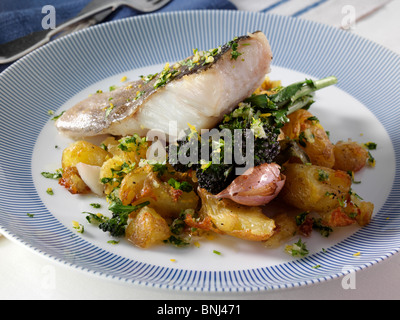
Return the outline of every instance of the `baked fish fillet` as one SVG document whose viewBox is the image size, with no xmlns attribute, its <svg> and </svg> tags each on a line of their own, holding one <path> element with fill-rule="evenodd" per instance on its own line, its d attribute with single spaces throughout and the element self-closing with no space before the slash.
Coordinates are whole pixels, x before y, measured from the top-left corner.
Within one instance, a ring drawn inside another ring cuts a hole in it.
<svg viewBox="0 0 400 320">
<path fill-rule="evenodd" d="M 144 135 L 151 129 L 157 129 L 163 131 L 168 137 L 171 120 L 177 125 L 177 133 L 187 128 L 189 123 L 198 130 L 214 128 L 225 114 L 233 110 L 239 103 L 252 94 L 263 81 L 270 68 L 272 57 L 270 46 L 266 37 L 262 32 L 256 32 L 245 36 L 238 37 L 220 47 L 206 51 L 195 50 L 192 56 L 173 65 L 166 64 L 163 70 L 157 74 L 145 76 L 136 81 L 127 83 L 111 92 L 97 93 L 80 102 L 65 112 L 56 122 L 57 129 L 66 136 L 76 139 L 104 134 L 123 136 L 135 134 Z"/>
</svg>

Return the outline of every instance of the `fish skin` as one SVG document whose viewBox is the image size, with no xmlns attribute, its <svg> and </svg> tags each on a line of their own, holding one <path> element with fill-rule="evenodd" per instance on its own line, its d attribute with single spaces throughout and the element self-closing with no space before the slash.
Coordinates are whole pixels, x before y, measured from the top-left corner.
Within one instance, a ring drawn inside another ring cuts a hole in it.
<svg viewBox="0 0 400 320">
<path fill-rule="evenodd" d="M 218 52 L 213 55 L 213 61 L 209 63 L 193 63 L 194 55 L 181 61 L 175 66 L 167 66 L 152 79 L 142 79 L 126 83 L 122 86 L 110 92 L 96 93 L 73 106 L 59 117 L 55 124 L 59 132 L 73 139 L 79 139 L 106 134 L 121 136 L 131 135 L 135 133 L 144 136 L 151 129 L 157 129 L 176 138 L 180 131 L 186 129 L 189 123 L 199 129 L 210 129 L 220 122 L 225 114 L 233 110 L 239 103 L 252 94 L 257 87 L 263 82 L 265 75 L 269 73 L 272 54 L 267 38 L 262 32 L 258 31 L 251 34 L 239 37 L 222 46 Z M 175 121 L 177 125 L 177 134 L 169 132 L 170 121 Z M 232 56 L 233 44 L 237 44 L 236 52 L 241 53 L 235 60 Z M 165 80 L 165 76 L 170 77 L 163 83 L 157 85 L 160 81 Z"/>
</svg>

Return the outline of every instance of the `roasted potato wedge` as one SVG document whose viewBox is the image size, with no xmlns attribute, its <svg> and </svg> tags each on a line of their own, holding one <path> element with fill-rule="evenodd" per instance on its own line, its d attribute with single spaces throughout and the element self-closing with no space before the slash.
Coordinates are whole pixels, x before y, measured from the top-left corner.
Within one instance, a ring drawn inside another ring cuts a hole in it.
<svg viewBox="0 0 400 320">
<path fill-rule="evenodd" d="M 356 223 L 356 219 L 351 217 L 346 211 L 345 208 L 341 207 L 337 207 L 337 208 L 329 212 L 323 213 L 318 213 L 321 217 L 324 224 L 325 225 L 329 227 L 343 227 L 351 225 Z"/>
<path fill-rule="evenodd" d="M 276 225 L 276 230 L 274 234 L 270 238 L 266 240 L 264 244 L 267 248 L 271 248 L 271 249 L 280 247 L 282 244 L 292 238 L 296 234 L 297 230 L 297 226 L 294 217 L 290 215 L 284 213 L 280 213 L 273 217 Z"/>
<path fill-rule="evenodd" d="M 301 109 L 294 112 L 287 117 L 291 120 L 282 127 L 282 131 L 287 138 L 295 140 L 305 151 L 309 157 L 312 164 L 325 167 L 332 168 L 335 163 L 334 146 L 330 140 L 325 130 L 316 118 L 308 110 Z"/>
<path fill-rule="evenodd" d="M 218 199 L 203 189 L 199 189 L 199 194 L 202 202 L 200 212 L 199 212 L 201 219 L 210 222 L 204 225 L 209 226 L 211 231 L 215 231 L 216 228 L 218 233 L 225 234 L 249 241 L 264 241 L 268 239 L 274 234 L 275 228 L 275 222 L 264 214 L 261 207 L 250 207 L 238 204 L 228 199 Z M 190 223 L 188 218 L 185 223 Z"/>
<path fill-rule="evenodd" d="M 348 196 L 352 182 L 350 175 L 343 171 L 339 170 L 335 170 L 318 166 L 293 163 L 285 165 L 283 173 L 286 177 L 286 183 L 278 197 L 288 204 L 305 211 L 326 212 L 332 211 L 345 201 Z"/>
<path fill-rule="evenodd" d="M 368 157 L 368 152 L 365 147 L 358 143 L 350 140 L 348 141 L 339 141 L 335 144 L 334 148 L 335 162 L 333 169 L 339 170 L 356 172 L 362 169 L 366 165 Z"/>
<path fill-rule="evenodd" d="M 169 238 L 171 234 L 170 229 L 165 219 L 160 216 L 154 209 L 148 207 L 144 207 L 137 213 L 131 218 L 126 229 L 125 236 L 128 240 L 137 246 L 141 248 L 147 248 L 154 245 L 158 244 L 165 240 Z"/>
<path fill-rule="evenodd" d="M 110 157 L 110 153 L 109 153 L 100 147 L 93 144 L 84 140 L 80 140 L 73 143 L 63 150 L 62 159 L 62 168 L 64 169 L 68 167 L 75 167 L 77 163 L 84 163 L 90 165 L 96 166 L 100 166 Z"/>
<path fill-rule="evenodd" d="M 374 209 L 374 204 L 370 202 L 362 201 L 364 202 L 361 202 L 357 209 L 358 209 L 358 213 L 356 216 L 356 220 L 359 226 L 364 226 L 370 223 Z"/>
<path fill-rule="evenodd" d="M 370 202 L 360 201 L 354 204 L 349 197 L 345 204 L 329 212 L 319 213 L 325 225 L 332 227 L 342 227 L 350 225 L 357 223 L 358 225 L 363 226 L 367 225 L 370 221 L 374 210 L 374 205 Z"/>
<path fill-rule="evenodd" d="M 173 218 L 178 216 L 183 210 L 190 209 L 196 209 L 199 201 L 199 198 L 194 191 L 186 192 L 174 188 L 167 183 L 162 181 L 158 178 L 157 173 L 153 172 L 153 171 L 149 165 L 135 169 L 126 175 L 122 181 L 120 188 L 120 198 L 124 205 L 130 204 L 134 205 L 144 201 L 150 201 L 149 207 L 153 208 L 163 217 L 168 217 Z"/>
<path fill-rule="evenodd" d="M 111 193 L 115 188 L 119 186 L 123 178 L 121 175 L 122 166 L 127 163 L 123 159 L 118 156 L 115 156 L 105 161 L 101 167 L 100 172 L 100 179 L 104 184 L 104 191 L 106 195 Z"/>
<path fill-rule="evenodd" d="M 70 193 L 75 194 L 83 194 L 88 193 L 91 191 L 90 189 L 81 178 L 76 167 L 67 167 L 63 169 L 63 173 L 61 179 L 59 180 L 59 184 L 65 187 Z"/>
</svg>

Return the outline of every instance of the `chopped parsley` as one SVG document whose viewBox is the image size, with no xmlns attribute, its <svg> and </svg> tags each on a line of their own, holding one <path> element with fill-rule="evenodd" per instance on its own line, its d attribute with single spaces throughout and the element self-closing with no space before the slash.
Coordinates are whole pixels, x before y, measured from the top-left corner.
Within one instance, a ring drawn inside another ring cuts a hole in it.
<svg viewBox="0 0 400 320">
<path fill-rule="evenodd" d="M 365 143 L 364 146 L 369 150 L 376 150 L 377 146 L 377 144 L 373 142 L 367 142 L 369 143 Z"/>
<path fill-rule="evenodd" d="M 325 194 L 325 196 L 333 198 L 337 197 L 335 196 L 337 195 L 333 192 L 330 192 L 328 190 Z"/>
<path fill-rule="evenodd" d="M 305 222 L 306 218 L 309 213 L 308 211 L 301 213 L 295 217 L 296 225 L 299 226 Z"/>
<path fill-rule="evenodd" d="M 99 223 L 106 222 L 108 218 L 104 216 L 100 213 L 95 214 L 90 212 L 82 212 L 82 213 L 87 215 L 86 218 L 87 221 L 92 224 L 95 223 Z"/>
<path fill-rule="evenodd" d="M 135 134 L 131 136 L 127 136 L 117 141 L 119 142 L 118 148 L 126 152 L 134 151 L 134 147 L 135 147 L 136 151 L 138 147 L 147 142 L 146 137 L 141 138 L 138 134 Z"/>
<path fill-rule="evenodd" d="M 157 172 L 159 177 L 161 177 L 167 170 L 168 169 L 166 164 L 158 163 L 154 163 L 156 164 L 152 164 L 152 168 L 153 172 Z"/>
<path fill-rule="evenodd" d="M 135 100 L 139 99 L 139 98 L 145 94 L 145 91 L 137 91 L 136 96 L 134 99 Z"/>
<path fill-rule="evenodd" d="M 84 227 L 83 225 L 78 223 L 77 221 L 73 221 L 72 224 L 73 224 L 73 228 L 79 233 L 84 233 Z"/>
<path fill-rule="evenodd" d="M 364 199 L 351 189 L 349 191 L 349 195 L 354 197 L 360 200 L 362 200 Z"/>
<path fill-rule="evenodd" d="M 376 163 L 376 160 L 375 159 L 369 151 L 368 152 L 368 157 L 367 162 L 369 166 L 374 167 Z"/>
<path fill-rule="evenodd" d="M 121 179 L 112 177 L 105 177 L 100 180 L 102 184 L 109 184 L 114 182 L 121 183 L 122 181 L 122 177 Z"/>
<path fill-rule="evenodd" d="M 168 239 L 163 241 L 164 243 L 168 243 L 173 245 L 177 247 L 181 247 L 189 245 L 189 242 L 188 242 L 183 239 L 179 237 L 177 237 L 173 235 L 171 235 Z"/>
<path fill-rule="evenodd" d="M 181 235 L 186 225 L 184 220 L 186 215 L 184 210 L 179 216 L 178 218 L 174 219 L 171 225 L 170 226 L 171 233 L 178 236 L 179 235 Z"/>
<path fill-rule="evenodd" d="M 184 239 L 184 232 L 186 225 L 184 219 L 185 221 L 186 212 L 182 211 L 179 216 L 178 218 L 174 219 L 170 226 L 170 230 L 172 234 L 169 238 L 163 241 L 165 243 L 171 244 L 177 247 L 181 247 L 189 245 L 190 243 Z"/>
<path fill-rule="evenodd" d="M 145 84 L 149 82 L 155 78 L 158 74 L 159 73 L 154 73 L 156 74 L 150 74 L 146 76 L 141 75 L 140 77 L 144 83 Z"/>
<path fill-rule="evenodd" d="M 312 121 L 319 122 L 319 119 L 315 116 L 310 116 L 312 117 L 307 118 L 307 120 Z"/>
<path fill-rule="evenodd" d="M 110 103 L 108 108 L 105 109 L 105 117 L 106 119 L 114 108 L 114 104 Z"/>
<path fill-rule="evenodd" d="M 340 207 L 344 207 L 345 205 L 345 201 L 342 197 L 338 197 L 338 200 L 337 198 Z"/>
<path fill-rule="evenodd" d="M 189 183 L 185 181 L 181 182 L 178 181 L 173 178 L 172 178 L 168 180 L 168 184 L 171 186 L 175 189 L 180 190 L 186 192 L 190 192 L 193 190 L 193 186 Z"/>
<path fill-rule="evenodd" d="M 298 143 L 303 147 L 307 147 L 306 146 L 307 139 L 306 139 L 304 131 L 302 131 L 299 135 L 298 139 Z"/>
<path fill-rule="evenodd" d="M 313 228 L 318 230 L 322 236 L 327 237 L 328 237 L 333 230 L 332 228 L 322 223 L 322 219 L 317 219 L 319 220 L 313 219 Z"/>
<path fill-rule="evenodd" d="M 47 172 L 41 172 L 42 176 L 46 177 L 44 178 L 53 179 L 60 179 L 62 176 L 62 169 L 57 169 L 55 173 Z"/>
<path fill-rule="evenodd" d="M 176 75 L 179 71 L 175 69 L 170 69 L 168 62 L 160 73 L 158 78 L 155 82 L 153 86 L 156 89 L 162 86 L 163 86 L 172 80 Z"/>
<path fill-rule="evenodd" d="M 354 172 L 352 171 L 347 171 L 347 172 L 351 178 L 352 182 L 352 183 L 356 184 L 360 184 L 362 182 L 360 181 L 355 181 L 354 178 Z"/>
<path fill-rule="evenodd" d="M 231 59 L 233 60 L 237 60 L 237 58 L 243 54 L 237 51 L 238 45 L 238 41 L 237 43 L 238 37 L 235 37 L 233 40 L 228 43 L 228 46 L 229 44 L 232 50 L 231 53 Z"/>
<path fill-rule="evenodd" d="M 301 238 L 299 238 L 299 240 L 295 243 L 291 245 L 286 245 L 285 250 L 285 252 L 295 257 L 301 256 L 302 257 L 306 256 L 309 252 L 309 251 L 306 247 L 306 243 L 301 240 Z"/>
<path fill-rule="evenodd" d="M 329 178 L 329 173 L 322 169 L 319 169 L 318 172 L 318 180 L 322 182 L 327 181 Z"/>
<path fill-rule="evenodd" d="M 312 224 L 312 228 L 318 230 L 322 236 L 327 237 L 328 237 L 333 230 L 332 228 L 322 223 L 322 219 L 319 219 L 311 218 Z M 309 213 L 308 211 L 301 213 L 295 217 L 296 225 L 299 226 L 306 222 L 306 218 Z"/>
<path fill-rule="evenodd" d="M 62 116 L 65 112 L 66 111 L 62 111 L 60 114 L 55 116 L 50 119 L 52 120 L 56 120 Z"/>
<path fill-rule="evenodd" d="M 125 235 L 125 229 L 128 223 L 128 219 L 131 212 L 136 211 L 150 204 L 149 201 L 144 202 L 137 205 L 123 205 L 119 199 L 114 199 L 111 203 L 108 209 L 113 213 L 111 218 L 105 217 L 103 216 L 99 217 L 100 221 L 99 228 L 105 232 L 109 232 L 111 236 L 115 237 L 119 237 Z M 96 219 L 93 214 L 89 217 Z"/>
</svg>

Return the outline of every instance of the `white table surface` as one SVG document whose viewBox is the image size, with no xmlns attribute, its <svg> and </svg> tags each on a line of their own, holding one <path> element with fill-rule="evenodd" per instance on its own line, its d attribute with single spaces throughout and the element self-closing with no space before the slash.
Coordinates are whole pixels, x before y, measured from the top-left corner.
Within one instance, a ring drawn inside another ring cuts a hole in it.
<svg viewBox="0 0 400 320">
<path fill-rule="evenodd" d="M 134 286 L 91 275 L 79 270 L 71 268 L 42 256 L 4 237 L 0 237 L 0 299 L 5 300 L 35 299 L 58 300 L 77 299 L 81 300 L 92 299 L 132 299 L 141 300 L 154 299 L 158 300 L 169 299 L 177 300 L 208 299 L 212 300 L 217 299 L 245 300 L 250 299 L 276 300 L 309 299 L 400 299 L 400 254 L 396 255 L 364 270 L 355 273 L 355 289 L 344 289 L 342 285 L 342 278 L 335 279 L 310 286 L 268 292 L 239 294 L 206 294 L 178 292 Z M 377 12 L 358 22 L 350 32 L 362 36 L 378 43 L 400 54 L 400 21 L 398 17 L 400 10 L 400 0 L 394 0 Z M 233 1 L 240 9 L 244 2 L 240 0 Z"/>
</svg>

